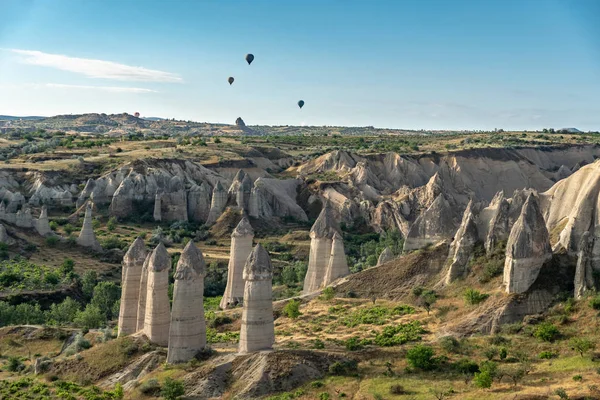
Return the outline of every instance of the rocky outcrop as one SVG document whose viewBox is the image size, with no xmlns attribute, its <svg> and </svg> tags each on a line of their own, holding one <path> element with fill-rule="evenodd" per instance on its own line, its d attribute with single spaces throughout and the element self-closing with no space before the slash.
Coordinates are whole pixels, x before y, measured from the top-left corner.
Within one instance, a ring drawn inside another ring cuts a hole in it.
<svg viewBox="0 0 600 400">
<path fill-rule="evenodd" d="M 35 221 L 35 228 L 38 233 L 42 236 L 46 236 L 52 234 L 52 231 L 50 227 L 49 222 L 47 210 L 46 205 L 42 206 L 39 218 Z"/>
<path fill-rule="evenodd" d="M 162 193 L 157 193 L 156 192 L 155 197 L 153 212 L 153 219 L 158 222 L 162 221 Z"/>
<path fill-rule="evenodd" d="M 293 179 L 282 180 L 269 178 L 258 178 L 254 183 L 249 199 L 248 207 L 250 217 L 267 219 L 275 217 L 291 217 L 300 221 L 309 221 L 306 213 L 296 202 L 297 187 L 303 182 L 301 180 Z"/>
<path fill-rule="evenodd" d="M 394 255 L 390 248 L 386 247 L 381 253 L 378 258 L 377 266 L 383 265 L 384 264 L 394 259 Z"/>
<path fill-rule="evenodd" d="M 5 243 L 3 244 L 11 245 L 15 243 L 15 240 L 8 236 L 6 229 L 4 225 L 0 224 L 0 243 Z"/>
<path fill-rule="evenodd" d="M 206 266 L 202 254 L 190 240 L 181 254 L 174 276 L 175 281 L 173 293 L 173 304 L 171 316 L 167 362 L 172 363 L 188 362 L 197 355 L 200 351 L 206 347 L 206 326 L 204 316 L 203 298 L 204 288 L 204 277 L 206 273 Z"/>
<path fill-rule="evenodd" d="M 222 213 L 227 203 L 227 193 L 220 182 L 218 182 L 213 189 L 211 205 L 209 213 L 207 220 L 207 224 L 214 224 L 218 218 Z"/>
<path fill-rule="evenodd" d="M 254 232 L 247 217 L 244 216 L 234 230 L 231 236 L 231 244 L 226 288 L 220 304 L 220 308 L 224 309 L 235 306 L 242 303 L 244 290 L 243 270 L 248 257 L 252 251 L 252 244 Z"/>
<path fill-rule="evenodd" d="M 15 221 L 15 223 L 17 227 L 26 228 L 32 228 L 33 226 L 33 220 L 31 212 L 31 210 L 28 206 L 24 206 L 21 210 L 17 211 Z"/>
<path fill-rule="evenodd" d="M 333 234 L 331 252 L 327 269 L 323 281 L 322 286 L 327 286 L 339 278 L 349 275 L 350 271 L 347 262 L 342 236 L 337 231 Z"/>
<path fill-rule="evenodd" d="M 252 180 L 244 171 L 240 169 L 235 176 L 231 185 L 228 191 L 228 195 L 237 206 L 238 207 L 243 210 L 247 210 L 248 208 L 250 195 L 252 190 Z"/>
<path fill-rule="evenodd" d="M 595 285 L 593 273 L 593 269 L 591 263 L 591 254 L 594 244 L 589 232 L 585 232 L 582 236 L 579 246 L 579 250 L 574 282 L 574 295 L 575 299 L 580 299 L 585 296 L 586 293 L 595 290 Z"/>
<path fill-rule="evenodd" d="M 449 257 L 447 263 L 449 264 L 447 273 L 445 279 L 445 283 L 449 284 L 458 279 L 465 278 L 469 271 L 468 267 L 473 251 L 474 246 L 478 239 L 478 233 L 474 215 L 472 210 L 473 204 L 471 200 L 464 212 L 461 224 L 455 235 L 450 247 Z"/>
<path fill-rule="evenodd" d="M 92 212 L 92 207 L 91 203 L 88 203 L 85 213 L 83 224 L 77 242 L 80 246 L 91 248 L 95 251 L 101 251 L 102 248 L 97 240 L 93 229 Z"/>
<path fill-rule="evenodd" d="M 145 259 L 142 267 L 138 291 L 139 295 L 139 300 L 137 308 L 137 326 L 136 331 L 143 331 L 144 329 L 145 318 L 146 310 L 147 286 L 148 278 L 149 265 L 152 253 L 148 253 Z"/>
<path fill-rule="evenodd" d="M 496 249 L 500 242 L 507 240 L 510 231 L 509 226 L 509 219 L 510 205 L 501 192 L 499 197 L 495 198 L 496 202 L 494 204 L 493 212 L 488 226 L 484 244 L 487 253 L 490 254 Z"/>
<path fill-rule="evenodd" d="M 326 202 L 319 216 L 313 225 L 310 231 L 311 242 L 310 247 L 308 269 L 304 282 L 303 293 L 310 293 L 315 291 L 322 287 L 324 282 L 324 278 L 329 265 L 329 260 L 331 255 L 332 241 L 334 234 L 339 231 L 330 203 Z"/>
<path fill-rule="evenodd" d="M 243 277 L 245 282 L 244 299 L 239 346 L 239 353 L 245 353 L 271 349 L 274 342 L 274 325 L 273 318 L 272 285 L 273 269 L 269 255 L 261 245 L 257 244 L 249 256 L 244 268 Z"/>
<path fill-rule="evenodd" d="M 508 293 L 522 293 L 527 291 L 536 280 L 544 263 L 552 257 L 552 253 L 549 240 L 549 235 L 540 208 L 538 198 L 530 193 L 522 208 L 521 215 L 512 227 L 507 244 L 503 281 Z"/>
<path fill-rule="evenodd" d="M 142 273 L 142 268 L 147 255 L 146 248 L 142 239 L 138 237 L 133 241 L 123 259 L 122 266 L 122 272 L 120 308 L 118 323 L 118 336 L 128 335 L 137 332 L 137 313 L 140 300 L 140 285 Z"/>
<path fill-rule="evenodd" d="M 206 222 L 208 218 L 211 205 L 211 188 L 206 182 L 202 182 L 199 186 L 195 184 L 190 188 L 188 195 L 188 219 L 195 222 Z"/>
<path fill-rule="evenodd" d="M 451 239 L 456 231 L 457 226 L 453 216 L 454 211 L 451 208 L 449 203 L 443 194 L 440 194 L 434 201 L 428 209 L 417 218 L 411 227 L 404 244 L 404 251 L 415 250 L 440 241 Z"/>
<path fill-rule="evenodd" d="M 161 218 L 162 221 L 188 221 L 187 193 L 182 178 L 179 176 L 173 176 L 169 181 L 165 192 L 161 196 L 160 202 Z"/>
<path fill-rule="evenodd" d="M 162 346 L 167 346 L 169 338 L 170 318 L 170 303 L 168 294 L 169 282 L 169 271 L 171 264 L 171 259 L 163 244 L 161 242 L 154 250 L 151 255 L 148 266 L 147 290 L 145 310 L 144 327 L 144 333 L 152 343 Z"/>
</svg>

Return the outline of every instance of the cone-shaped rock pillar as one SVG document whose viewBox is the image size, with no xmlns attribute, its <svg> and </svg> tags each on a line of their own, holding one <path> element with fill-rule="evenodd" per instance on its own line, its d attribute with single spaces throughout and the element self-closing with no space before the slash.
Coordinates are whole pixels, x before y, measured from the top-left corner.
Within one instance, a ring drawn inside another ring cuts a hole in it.
<svg viewBox="0 0 600 400">
<path fill-rule="evenodd" d="M 530 193 L 522 207 L 521 213 L 512 228 L 508 239 L 506 253 L 503 281 L 508 293 L 522 293 L 527 291 L 536 280 L 544 263 L 552 257 L 548 231 L 542 214 L 540 210 L 538 198 Z"/>
<path fill-rule="evenodd" d="M 147 290 L 148 272 L 149 264 L 152 253 L 148 253 L 145 259 L 142 267 L 138 291 L 139 295 L 139 299 L 137 309 L 137 326 L 136 331 L 143 331 L 144 327 L 146 307 Z"/>
<path fill-rule="evenodd" d="M 139 294 L 142 269 L 147 253 L 143 240 L 138 237 L 131 245 L 128 250 L 123 259 L 122 268 L 122 282 L 121 286 L 122 290 L 120 304 L 120 309 L 118 323 L 118 336 L 128 335 L 137 332 L 137 313 L 139 301 Z"/>
<path fill-rule="evenodd" d="M 585 296 L 585 294 L 595 289 L 595 284 L 593 274 L 593 269 L 591 263 L 591 255 L 593 244 L 593 240 L 589 238 L 591 236 L 589 232 L 584 232 L 580 241 L 579 248 L 578 258 L 575 275 L 574 284 L 575 288 L 574 292 L 574 296 L 576 299 L 580 299 Z"/>
<path fill-rule="evenodd" d="M 168 294 L 169 282 L 169 272 L 171 261 L 170 256 L 161 242 L 153 251 L 149 261 L 148 270 L 147 290 L 144 325 L 144 332 L 151 342 L 161 346 L 167 346 L 169 337 L 170 315 L 170 307 Z"/>
<path fill-rule="evenodd" d="M 472 256 L 474 246 L 478 239 L 478 233 L 474 215 L 472 211 L 472 201 L 470 201 L 467 206 L 464 212 L 461 224 L 451 244 L 449 254 L 448 261 L 449 267 L 445 279 L 445 283 L 448 284 L 459 278 L 465 278 L 468 273 L 468 269 L 469 261 Z"/>
<path fill-rule="evenodd" d="M 154 221 L 161 221 L 162 219 L 162 193 L 157 193 L 155 194 L 155 198 L 153 214 Z"/>
<path fill-rule="evenodd" d="M 88 202 L 86 209 L 82 228 L 78 237 L 77 242 L 80 246 L 92 248 L 94 250 L 98 251 L 102 250 L 101 246 L 97 240 L 93 229 L 92 212 L 92 203 Z"/>
<path fill-rule="evenodd" d="M 15 243 L 15 240 L 8 236 L 5 226 L 2 224 L 0 224 L 0 242 L 3 243 L 10 245 Z"/>
<path fill-rule="evenodd" d="M 332 240 L 333 236 L 338 230 L 330 203 L 327 201 L 319 216 L 313 225 L 310 232 L 311 242 L 309 256 L 308 270 L 304 282 L 303 293 L 311 293 L 321 288 L 324 282 L 324 278 L 328 268 L 331 254 Z"/>
<path fill-rule="evenodd" d="M 40 215 L 37 221 L 36 222 L 35 227 L 37 231 L 41 236 L 45 236 L 51 234 L 52 232 L 51 228 L 50 228 L 46 205 L 45 207 L 45 204 L 41 209 Z"/>
<path fill-rule="evenodd" d="M 197 222 L 207 222 L 208 217 L 211 206 L 211 197 L 210 188 L 204 180 L 200 186 L 196 185 L 192 186 L 188 195 L 188 216 L 190 220 Z"/>
<path fill-rule="evenodd" d="M 257 244 L 249 256 L 244 268 L 243 277 L 245 281 L 244 299 L 239 346 L 239 352 L 244 353 L 271 349 L 274 342 L 274 328 L 272 294 L 272 285 L 273 269 L 269 255 L 261 245 Z"/>
<path fill-rule="evenodd" d="M 242 302 L 244 290 L 243 270 L 248 257 L 252 251 L 252 244 L 254 232 L 247 217 L 244 216 L 231 235 L 231 243 L 229 263 L 228 268 L 227 285 L 219 307 L 223 309 L 234 306 Z"/>
<path fill-rule="evenodd" d="M 190 240 L 181 254 L 174 276 L 175 281 L 173 295 L 173 305 L 171 316 L 167 362 L 172 363 L 178 363 L 190 361 L 200 351 L 206 347 L 206 329 L 203 304 L 204 278 L 206 271 L 206 266 L 202 254 Z"/>
<path fill-rule="evenodd" d="M 394 257 L 394 255 L 389 247 L 386 247 L 379 256 L 378 260 L 377 265 L 378 266 L 385 264 L 386 262 L 391 261 Z"/>
<path fill-rule="evenodd" d="M 323 282 L 323 286 L 327 286 L 337 279 L 349 275 L 350 273 L 344 248 L 343 239 L 341 235 L 336 231 L 333 236 L 331 251 L 328 267 Z"/>
<path fill-rule="evenodd" d="M 227 203 L 228 193 L 223 187 L 220 181 L 214 186 L 212 197 L 211 206 L 207 220 L 207 224 L 213 224 L 218 218 L 222 213 Z"/>
</svg>

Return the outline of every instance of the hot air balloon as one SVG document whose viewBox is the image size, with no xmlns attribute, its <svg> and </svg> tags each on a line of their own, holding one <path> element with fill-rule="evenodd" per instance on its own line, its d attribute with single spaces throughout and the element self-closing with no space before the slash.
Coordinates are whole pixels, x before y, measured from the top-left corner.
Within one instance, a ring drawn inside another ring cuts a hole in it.
<svg viewBox="0 0 600 400">
<path fill-rule="evenodd" d="M 140 116 L 140 113 L 139 112 L 135 112 L 134 116 L 137 118 L 141 117 Z"/>
<path fill-rule="evenodd" d="M 234 78 L 233 77 L 229 77 L 228 80 L 228 81 L 230 85 L 234 82 Z"/>
<path fill-rule="evenodd" d="M 299 108 L 302 108 L 304 106 L 304 102 L 303 100 L 299 100 L 297 104 L 298 104 Z"/>
<path fill-rule="evenodd" d="M 254 58 L 254 55 L 249 53 L 245 57 L 246 60 L 249 65 L 253 62 Z"/>
</svg>

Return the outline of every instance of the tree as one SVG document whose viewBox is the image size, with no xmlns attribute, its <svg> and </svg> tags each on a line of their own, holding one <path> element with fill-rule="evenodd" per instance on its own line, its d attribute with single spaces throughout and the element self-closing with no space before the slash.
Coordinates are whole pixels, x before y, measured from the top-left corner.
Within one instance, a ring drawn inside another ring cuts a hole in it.
<svg viewBox="0 0 600 400">
<path fill-rule="evenodd" d="M 570 342 L 571 347 L 576 351 L 580 353 L 581 357 L 584 357 L 584 354 L 595 348 L 595 343 L 587 339 L 583 338 L 573 338 Z"/>
<path fill-rule="evenodd" d="M 119 288 L 115 283 L 103 281 L 97 284 L 93 291 L 93 296 L 91 302 L 91 304 L 96 306 L 106 314 L 106 318 L 110 320 L 113 316 L 113 306 L 116 301 L 119 300 L 121 292 Z"/>
<path fill-rule="evenodd" d="M 107 223 L 107 227 L 108 231 L 114 231 L 116 227 L 116 219 L 115 217 L 111 217 L 108 221 Z"/>
<path fill-rule="evenodd" d="M 161 392 L 161 396 L 166 400 L 177 400 L 181 396 L 185 394 L 184 384 L 181 381 L 175 380 L 169 377 L 166 377 L 164 382 L 162 386 Z"/>
<path fill-rule="evenodd" d="M 284 315 L 291 319 L 295 319 L 302 314 L 299 310 L 300 302 L 299 300 L 292 299 L 284 306 L 283 311 Z"/>
<path fill-rule="evenodd" d="M 48 313 L 48 318 L 49 322 L 52 322 L 59 326 L 67 324 L 72 323 L 81 307 L 79 303 L 68 296 L 63 302 L 56 304 L 52 304 Z"/>
<path fill-rule="evenodd" d="M 492 376 L 490 375 L 489 371 L 483 371 L 479 373 L 475 373 L 473 381 L 475 385 L 479 388 L 489 388 L 492 386 L 493 380 Z"/>
<path fill-rule="evenodd" d="M 541 340 L 549 342 L 553 342 L 555 340 L 560 336 L 560 332 L 556 326 L 549 322 L 545 322 L 543 323 L 539 324 L 534 332 L 533 336 Z"/>
<path fill-rule="evenodd" d="M 425 308 L 429 316 L 429 314 L 433 305 L 437 300 L 437 296 L 435 292 L 431 290 L 423 290 L 418 299 L 418 304 Z"/>
<path fill-rule="evenodd" d="M 433 348 L 429 346 L 423 345 L 418 345 L 408 350 L 406 357 L 408 362 L 412 367 L 417 368 L 424 370 L 430 370 L 435 367 L 434 352 Z"/>
<path fill-rule="evenodd" d="M 79 327 L 85 329 L 92 329 L 99 328 L 106 323 L 106 315 L 102 312 L 98 306 L 90 304 L 89 303 L 83 311 L 78 311 L 74 320 L 74 323 Z"/>
<path fill-rule="evenodd" d="M 91 270 L 88 270 L 84 272 L 81 282 L 82 291 L 84 295 L 85 295 L 87 299 L 91 299 L 94 289 L 97 284 L 97 275 L 95 271 Z"/>
</svg>

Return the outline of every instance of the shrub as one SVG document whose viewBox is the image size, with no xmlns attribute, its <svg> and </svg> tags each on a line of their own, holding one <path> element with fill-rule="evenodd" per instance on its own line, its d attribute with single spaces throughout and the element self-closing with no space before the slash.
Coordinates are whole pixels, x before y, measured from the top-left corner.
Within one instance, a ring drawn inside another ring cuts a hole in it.
<svg viewBox="0 0 600 400">
<path fill-rule="evenodd" d="M 99 309 L 103 311 L 106 316 L 106 319 L 109 319 L 113 318 L 113 306 L 116 301 L 120 299 L 121 292 L 120 288 L 113 282 L 102 281 L 95 286 L 93 290 L 93 294 L 91 304 L 98 307 Z"/>
<path fill-rule="evenodd" d="M 107 230 L 111 232 L 115 230 L 116 226 L 116 218 L 114 217 L 110 217 L 107 223 Z"/>
<path fill-rule="evenodd" d="M 434 351 L 432 347 L 424 345 L 418 345 L 408 350 L 406 357 L 408 362 L 412 367 L 424 370 L 432 370 L 435 366 Z"/>
<path fill-rule="evenodd" d="M 369 255 L 366 260 L 366 263 L 370 266 L 374 266 L 377 264 L 378 260 L 377 256 L 375 255 Z"/>
<path fill-rule="evenodd" d="M 164 381 L 161 390 L 161 396 L 166 400 L 176 400 L 185 393 L 183 382 L 167 377 Z"/>
<path fill-rule="evenodd" d="M 149 379 L 141 384 L 139 387 L 139 391 L 144 394 L 152 396 L 157 395 L 160 391 L 161 387 L 157 379 Z"/>
<path fill-rule="evenodd" d="M 561 400 L 568 400 L 569 398 L 569 397 L 565 389 L 563 388 L 559 388 L 554 391 L 554 394 L 558 396 Z"/>
<path fill-rule="evenodd" d="M 491 360 L 496 356 L 498 355 L 498 350 L 496 347 L 492 346 L 489 346 L 484 352 L 485 357 L 489 360 Z"/>
<path fill-rule="evenodd" d="M 465 292 L 463 296 L 464 299 L 467 305 L 476 305 L 482 302 L 488 298 L 489 296 L 488 294 L 484 294 L 474 289 L 469 288 Z"/>
<path fill-rule="evenodd" d="M 52 304 L 48 312 L 47 317 L 48 321 L 57 325 L 62 325 L 72 323 L 81 307 L 79 303 L 68 296 L 63 302 L 56 304 Z"/>
<path fill-rule="evenodd" d="M 413 321 L 411 322 L 394 326 L 387 326 L 379 333 L 375 335 L 374 343 L 379 346 L 385 347 L 405 344 L 410 341 L 417 341 L 421 339 L 421 334 L 425 332 L 419 321 Z"/>
<path fill-rule="evenodd" d="M 97 284 L 97 273 L 92 270 L 88 270 L 84 272 L 82 277 L 81 284 L 82 291 L 86 298 L 91 299 L 94 289 Z"/>
<path fill-rule="evenodd" d="M 463 374 L 467 374 L 471 375 L 477 372 L 479 372 L 479 367 L 477 363 L 471 360 L 465 358 L 458 361 L 453 365 L 454 369 L 458 372 Z"/>
<path fill-rule="evenodd" d="M 580 374 L 573 376 L 573 378 L 572 379 L 577 382 L 581 382 L 583 379 L 582 375 L 578 375 Z"/>
<path fill-rule="evenodd" d="M 301 314 L 299 310 L 300 305 L 300 301 L 298 300 L 292 299 L 284 306 L 283 310 L 283 314 L 287 316 L 289 318 L 294 319 L 298 318 Z"/>
<path fill-rule="evenodd" d="M 312 347 L 315 349 L 324 349 L 325 347 L 325 345 L 323 341 L 319 339 L 315 339 L 313 340 L 312 341 Z"/>
<path fill-rule="evenodd" d="M 412 289 L 412 294 L 416 297 L 420 297 L 424 290 L 425 289 L 421 286 L 417 286 Z"/>
<path fill-rule="evenodd" d="M 556 326 L 548 322 L 544 322 L 539 324 L 535 330 L 533 336 L 543 341 L 549 342 L 553 342 L 555 340 L 560 336 L 560 332 Z"/>
<path fill-rule="evenodd" d="M 322 295 L 323 299 L 328 301 L 334 298 L 335 294 L 335 292 L 333 288 L 331 287 L 327 287 L 323 290 Z"/>
<path fill-rule="evenodd" d="M 63 229 L 67 235 L 70 235 L 75 229 L 72 225 L 68 223 L 69 224 L 64 225 Z"/>
<path fill-rule="evenodd" d="M 102 312 L 98 306 L 89 303 L 83 311 L 78 311 L 74 319 L 74 323 L 81 328 L 88 329 L 95 329 L 105 325 L 106 321 L 106 315 Z"/>
<path fill-rule="evenodd" d="M 590 299 L 590 307 L 591 307 L 596 310 L 600 310 L 600 295 L 596 295 L 596 296 Z"/>
<path fill-rule="evenodd" d="M 576 351 L 580 353 L 581 357 L 583 357 L 585 353 L 586 353 L 595 348 L 595 343 L 587 339 L 583 338 L 573 338 L 570 342 L 571 347 Z"/>
<path fill-rule="evenodd" d="M 330 395 L 326 392 L 323 392 L 319 394 L 319 400 L 328 400 L 330 399 Z"/>
<path fill-rule="evenodd" d="M 335 362 L 330 365 L 328 370 L 330 374 L 339 376 L 346 375 L 351 375 L 356 373 L 357 369 L 357 362 L 353 360 L 341 362 Z"/>
<path fill-rule="evenodd" d="M 389 389 L 390 394 L 396 395 L 400 395 L 407 394 L 407 393 L 402 385 L 398 384 L 394 384 L 390 386 L 390 391 Z"/>
<path fill-rule="evenodd" d="M 507 347 L 501 347 L 499 352 L 499 356 L 501 360 L 505 360 L 507 358 L 508 352 L 506 348 Z"/>
<path fill-rule="evenodd" d="M 349 351 L 356 351 L 360 350 L 364 347 L 360 340 L 361 339 L 359 339 L 355 337 L 351 337 L 344 342 L 345 348 Z"/>
<path fill-rule="evenodd" d="M 476 387 L 481 388 L 490 388 L 492 385 L 493 380 L 489 372 L 488 371 L 484 371 L 482 372 L 476 373 L 475 372 L 473 381 Z"/>
<path fill-rule="evenodd" d="M 6 370 L 10 372 L 17 372 L 21 371 L 25 367 L 23 363 L 21 361 L 19 357 L 11 356 L 10 358 L 9 356 L 6 366 Z"/>
<path fill-rule="evenodd" d="M 460 349 L 460 342 L 453 336 L 443 336 L 439 341 L 440 345 L 446 352 L 451 353 L 458 353 Z"/>
<path fill-rule="evenodd" d="M 45 240 L 46 244 L 50 247 L 55 247 L 59 240 L 57 236 L 48 236 Z"/>
</svg>

